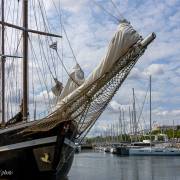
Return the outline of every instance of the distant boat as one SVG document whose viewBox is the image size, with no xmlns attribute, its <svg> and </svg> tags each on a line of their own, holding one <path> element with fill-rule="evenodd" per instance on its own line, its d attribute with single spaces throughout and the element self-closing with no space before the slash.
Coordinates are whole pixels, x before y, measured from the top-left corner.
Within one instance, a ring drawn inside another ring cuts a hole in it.
<svg viewBox="0 0 180 180">
<path fill-rule="evenodd" d="M 112 147 L 108 146 L 104 148 L 104 150 L 107 154 L 108 153 L 111 151 L 111 148 Z"/>
<path fill-rule="evenodd" d="M 140 156 L 138 155 L 153 156 L 180 156 L 180 149 L 174 148 L 165 148 L 167 147 L 162 148 L 156 147 L 145 147 L 143 148 L 130 148 L 129 151 L 129 155 L 136 155 Z"/>
<path fill-rule="evenodd" d="M 146 146 L 146 145 L 150 147 L 138 147 L 137 148 L 131 147 L 129 149 L 129 155 L 136 155 L 141 156 L 139 155 L 152 156 L 180 156 L 180 149 L 168 147 L 152 147 L 152 134 L 151 130 L 152 132 L 151 121 L 151 75 L 150 78 L 150 139 L 149 143 L 145 143 L 145 144 L 142 142 L 143 143 L 138 143 L 139 146 L 141 146 L 144 144 Z"/>
</svg>

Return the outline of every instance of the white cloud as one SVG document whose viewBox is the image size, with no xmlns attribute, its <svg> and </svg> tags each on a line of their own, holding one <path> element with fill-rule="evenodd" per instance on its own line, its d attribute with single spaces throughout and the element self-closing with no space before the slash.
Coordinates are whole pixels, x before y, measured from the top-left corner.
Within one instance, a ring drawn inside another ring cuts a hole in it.
<svg viewBox="0 0 180 180">
<path fill-rule="evenodd" d="M 170 118 L 174 117 L 174 119 L 177 119 L 180 115 L 180 109 L 177 109 L 173 110 L 159 110 L 155 112 L 157 116 L 159 116 L 163 118 L 164 117 L 165 117 L 168 118 L 166 117 Z M 173 120 L 172 118 L 171 120 Z"/>
<path fill-rule="evenodd" d="M 165 74 L 164 73 L 164 65 L 160 64 L 151 64 L 150 66 L 145 69 L 144 74 L 149 75 L 156 76 Z"/>
<path fill-rule="evenodd" d="M 119 113 L 120 109 L 126 111 L 127 111 L 130 105 L 128 104 L 119 104 L 116 100 L 112 100 L 109 105 L 110 109 L 111 107 L 114 112 L 115 113 Z"/>
<path fill-rule="evenodd" d="M 50 100 L 54 97 L 52 92 L 48 92 L 45 90 L 43 91 L 42 91 L 38 94 L 35 96 L 35 99 L 37 103 L 42 103 L 40 102 L 48 103 L 49 101 Z"/>
</svg>

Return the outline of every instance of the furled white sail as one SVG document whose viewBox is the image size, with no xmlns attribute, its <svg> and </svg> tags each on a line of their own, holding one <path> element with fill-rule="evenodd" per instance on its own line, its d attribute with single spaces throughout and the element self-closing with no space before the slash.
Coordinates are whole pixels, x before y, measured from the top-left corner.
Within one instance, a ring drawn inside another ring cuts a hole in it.
<svg viewBox="0 0 180 180">
<path fill-rule="evenodd" d="M 67 96 L 68 95 L 77 88 L 84 83 L 85 79 L 84 78 L 84 73 L 79 65 L 80 64 L 76 64 L 75 68 L 74 66 L 73 69 L 67 82 L 59 98 L 59 100 L 60 100 Z"/>
<path fill-rule="evenodd" d="M 56 79 L 54 79 L 56 84 L 55 85 L 55 86 L 51 88 L 52 91 L 55 96 L 59 97 L 61 93 L 63 88 L 63 84 L 59 81 Z"/>
<path fill-rule="evenodd" d="M 69 93 L 64 93 L 64 99 L 60 98 L 63 99 L 58 103 L 58 107 L 65 103 L 69 101 L 75 96 L 80 93 L 89 86 L 91 86 L 94 82 L 100 78 L 105 74 L 108 73 L 116 61 L 126 53 L 130 47 L 136 43 L 137 41 L 141 39 L 140 35 L 138 34 L 128 22 L 122 22 L 118 27 L 118 29 L 111 41 L 109 45 L 108 51 L 106 55 L 101 62 L 97 67 L 89 76 L 81 86 L 71 93 L 69 94 L 70 91 L 67 92 Z"/>
<path fill-rule="evenodd" d="M 79 87 L 70 85 L 74 81 L 69 80 L 66 85 L 64 89 L 62 94 L 61 99 L 51 113 L 40 121 L 36 123 L 31 127 L 26 129 L 25 131 L 46 131 L 56 126 L 60 123 L 66 121 L 72 120 L 78 124 L 78 131 L 79 135 L 89 130 L 107 106 L 110 101 L 125 79 L 137 61 L 139 57 L 143 54 L 148 45 L 156 38 L 155 34 L 153 33 L 144 39 L 138 34 L 128 22 L 124 22 L 119 25 L 118 29 L 110 43 L 107 54 L 102 60 L 100 64 L 97 67 L 89 76 Z"/>
</svg>

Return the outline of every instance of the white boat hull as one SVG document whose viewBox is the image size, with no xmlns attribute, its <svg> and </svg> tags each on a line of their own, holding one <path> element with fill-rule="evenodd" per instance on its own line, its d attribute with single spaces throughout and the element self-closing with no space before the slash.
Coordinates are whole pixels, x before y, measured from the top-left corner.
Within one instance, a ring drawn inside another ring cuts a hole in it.
<svg viewBox="0 0 180 180">
<path fill-rule="evenodd" d="M 130 148 L 129 151 L 129 155 L 136 155 L 138 156 L 143 155 L 148 156 L 146 155 L 155 156 L 180 156 L 180 150 L 175 148 Z"/>
</svg>

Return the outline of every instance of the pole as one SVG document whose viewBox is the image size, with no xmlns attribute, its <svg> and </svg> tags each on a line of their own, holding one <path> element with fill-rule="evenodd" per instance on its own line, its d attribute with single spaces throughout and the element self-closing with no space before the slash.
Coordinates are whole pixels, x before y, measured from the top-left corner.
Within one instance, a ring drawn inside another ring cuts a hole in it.
<svg viewBox="0 0 180 180">
<path fill-rule="evenodd" d="M 23 120 L 27 121 L 28 113 L 28 30 L 27 32 L 28 28 L 28 0 L 23 0 L 23 29 L 24 27 L 23 34 Z"/>
<path fill-rule="evenodd" d="M 152 142 L 151 144 L 152 138 L 152 117 L 151 110 L 152 112 L 151 103 L 151 87 L 152 89 L 151 84 L 151 74 L 150 76 L 150 145 L 152 148 Z"/>
<path fill-rule="evenodd" d="M 2 124 L 4 127 L 5 121 L 5 57 L 3 56 L 1 56 L 1 79 L 2 77 L 1 83 L 2 97 L 1 101 L 2 100 L 1 104 L 2 108 Z M 4 0 L 1 1 L 2 11 L 1 9 L 2 13 L 1 16 L 2 20 L 2 24 L 1 28 L 2 26 L 1 33 L 1 52 L 4 56 L 5 48 L 5 44 L 4 46 L 5 41 L 3 40 L 5 40 L 4 35 L 5 30 L 4 21 Z"/>
<path fill-rule="evenodd" d="M 174 129 L 175 131 L 174 127 L 175 129 L 174 123 L 174 119 L 173 122 L 173 143 L 175 143 L 174 137 L 175 139 L 175 134 Z"/>
<path fill-rule="evenodd" d="M 135 95 L 134 88 L 132 89 L 133 91 L 133 117 L 134 123 L 133 121 L 134 125 L 134 132 L 135 138 L 137 141 L 137 136 L 136 138 L 137 134 L 137 128 L 136 115 L 136 108 L 135 99 Z"/>
<path fill-rule="evenodd" d="M 132 126 L 132 122 L 131 109 L 129 105 L 129 114 L 130 122 L 129 133 L 131 142 L 132 144 L 132 133 L 133 135 Z"/>
<path fill-rule="evenodd" d="M 122 133 L 122 113 L 121 108 L 119 108 L 120 112 L 119 120 L 120 126 L 120 142 L 124 141 L 123 140 Z"/>
</svg>

